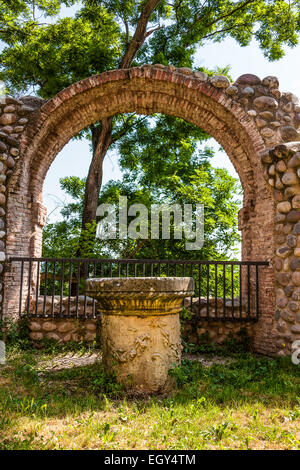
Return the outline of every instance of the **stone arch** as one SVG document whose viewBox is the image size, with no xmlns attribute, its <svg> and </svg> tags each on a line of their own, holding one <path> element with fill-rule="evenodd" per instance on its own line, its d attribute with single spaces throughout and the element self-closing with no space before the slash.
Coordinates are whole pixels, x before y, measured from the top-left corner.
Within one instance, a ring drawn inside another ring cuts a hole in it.
<svg viewBox="0 0 300 470">
<path fill-rule="evenodd" d="M 299 107 L 293 95 L 279 93 L 277 78 L 268 76 L 262 81 L 255 75 L 243 75 L 232 85 L 225 76 L 216 76 L 209 78 L 206 74 L 185 68 L 177 69 L 159 64 L 124 70 L 116 70 L 82 80 L 63 90 L 48 102 L 28 97 L 18 100 L 6 97 L 1 107 L 0 122 L 0 144 L 3 191 L 0 195 L 1 213 L 3 225 L 2 237 L 3 257 L 20 256 L 36 256 L 40 254 L 43 227 L 46 213 L 42 203 L 42 190 L 44 178 L 53 160 L 66 143 L 82 129 L 104 117 L 119 113 L 134 111 L 141 114 L 165 113 L 180 117 L 202 128 L 220 143 L 231 160 L 240 178 L 244 191 L 244 206 L 240 213 L 239 224 L 242 231 L 243 246 L 242 255 L 244 260 L 273 260 L 275 249 L 275 234 L 274 227 L 275 199 L 261 159 L 271 149 L 281 143 L 292 140 L 298 140 L 297 128 L 300 123 Z M 275 350 L 275 336 L 271 334 L 274 314 L 274 270 L 265 268 L 261 286 L 265 293 L 261 303 L 261 321 L 256 325 L 255 346 L 258 351 L 272 354 Z M 15 307 L 14 293 L 18 271 L 9 271 L 9 264 L 4 277 L 4 314 L 13 314 Z"/>
</svg>

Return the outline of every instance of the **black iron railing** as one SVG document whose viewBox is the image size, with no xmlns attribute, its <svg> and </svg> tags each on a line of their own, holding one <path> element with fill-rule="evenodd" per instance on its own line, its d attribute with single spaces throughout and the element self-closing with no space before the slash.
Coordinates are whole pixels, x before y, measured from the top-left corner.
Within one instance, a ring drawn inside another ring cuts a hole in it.
<svg viewBox="0 0 300 470">
<path fill-rule="evenodd" d="M 267 267 L 270 263 L 262 261 L 218 261 L 186 260 L 92 259 L 58 258 L 27 258 L 14 257 L 9 260 L 20 280 L 17 291 L 19 316 L 25 315 L 39 317 L 56 317 L 97 318 L 97 308 L 95 300 L 89 298 L 85 291 L 85 279 L 92 277 L 154 277 L 169 276 L 173 277 L 184 276 L 193 277 L 195 282 L 195 297 L 185 299 L 183 306 L 193 311 L 195 319 L 232 321 L 236 320 L 253 321 L 257 320 L 259 316 L 259 303 L 261 294 L 259 283 L 259 276 L 260 268 Z"/>
</svg>

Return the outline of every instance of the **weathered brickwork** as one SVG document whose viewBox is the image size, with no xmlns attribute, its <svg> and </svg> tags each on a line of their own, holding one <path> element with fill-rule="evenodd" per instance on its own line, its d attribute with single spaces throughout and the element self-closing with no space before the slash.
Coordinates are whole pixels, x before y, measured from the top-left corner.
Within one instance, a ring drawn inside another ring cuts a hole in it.
<svg viewBox="0 0 300 470">
<path fill-rule="evenodd" d="M 254 328 L 254 344 L 257 351 L 273 355 L 279 348 L 280 354 L 287 351 L 295 335 L 286 335 L 284 349 L 278 342 L 278 324 L 282 319 L 275 308 L 275 296 L 276 284 L 287 291 L 290 281 L 284 286 L 280 285 L 284 276 L 295 279 L 297 252 L 289 253 L 278 272 L 276 266 L 283 257 L 276 255 L 279 237 L 288 236 L 289 224 L 297 226 L 297 207 L 291 217 L 290 211 L 279 213 L 294 219 L 283 224 L 282 233 L 278 233 L 278 202 L 292 203 L 291 195 L 285 200 L 285 189 L 277 186 L 285 185 L 299 188 L 299 176 L 294 168 L 282 169 L 287 157 L 279 159 L 282 164 L 270 169 L 275 175 L 264 172 L 264 165 L 269 163 L 261 160 L 266 151 L 277 152 L 273 149 L 282 143 L 299 141 L 300 109 L 296 98 L 293 94 L 279 92 L 277 77 L 267 77 L 262 80 L 252 74 L 242 75 L 233 85 L 225 76 L 208 77 L 203 73 L 184 68 L 158 65 L 119 70 L 91 77 L 74 84 L 46 102 L 37 98 L 27 97 L 17 100 L 7 97 L 0 104 L 0 271 L 3 271 L 5 257 L 16 256 L 38 256 L 41 252 L 42 229 L 45 222 L 46 211 L 42 204 L 42 191 L 44 179 L 51 164 L 64 145 L 82 129 L 104 117 L 119 113 L 137 112 L 142 114 L 163 113 L 180 117 L 202 128 L 216 139 L 225 150 L 239 175 L 244 191 L 244 203 L 239 215 L 239 225 L 242 232 L 242 259 L 247 260 L 271 260 L 273 268 L 262 269 L 260 278 L 261 298 L 261 318 Z M 4 315 L 14 317 L 17 313 L 19 273 L 18 268 L 7 263 L 1 288 L 4 296 L 2 307 Z M 288 325 L 297 327 L 297 312 L 292 309 Z M 293 179 L 293 184 L 288 184 L 289 178 Z"/>
</svg>

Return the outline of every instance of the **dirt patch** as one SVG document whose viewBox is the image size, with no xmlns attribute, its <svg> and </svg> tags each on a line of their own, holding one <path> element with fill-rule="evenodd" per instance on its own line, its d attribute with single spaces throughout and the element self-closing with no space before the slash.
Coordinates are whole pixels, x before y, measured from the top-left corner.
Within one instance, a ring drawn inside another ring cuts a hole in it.
<svg viewBox="0 0 300 470">
<path fill-rule="evenodd" d="M 88 366 L 94 364 L 98 362 L 100 363 L 102 359 L 102 355 L 100 351 L 90 353 L 81 353 L 71 352 L 57 355 L 50 359 L 40 361 L 37 366 L 37 369 L 42 372 L 45 371 L 59 371 L 72 368 L 79 367 Z M 206 355 L 196 354 L 183 354 L 182 359 L 187 359 L 191 361 L 197 361 L 201 363 L 204 367 L 210 367 L 214 364 L 225 365 L 234 361 L 232 358 L 226 358 L 218 356 L 214 356 L 208 357 Z"/>
<path fill-rule="evenodd" d="M 91 353 L 85 353 L 81 354 L 77 353 L 72 353 L 60 354 L 50 359 L 38 362 L 37 369 L 40 371 L 59 371 L 76 367 L 80 367 L 87 366 L 94 364 L 101 361 L 102 355 L 100 352 L 95 352 Z"/>
<path fill-rule="evenodd" d="M 195 361 L 199 362 L 205 367 L 211 367 L 213 364 L 224 365 L 234 362 L 234 359 L 230 358 L 226 358 L 218 356 L 214 356 L 208 357 L 204 355 L 198 354 L 183 354 L 181 359 L 187 359 L 191 361 Z"/>
</svg>

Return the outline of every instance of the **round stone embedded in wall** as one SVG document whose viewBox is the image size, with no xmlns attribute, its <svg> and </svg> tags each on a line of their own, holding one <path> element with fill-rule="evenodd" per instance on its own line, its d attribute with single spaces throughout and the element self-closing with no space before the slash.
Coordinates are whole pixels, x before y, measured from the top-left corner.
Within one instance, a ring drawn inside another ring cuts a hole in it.
<svg viewBox="0 0 300 470">
<path fill-rule="evenodd" d="M 282 201 L 284 202 L 280 202 L 277 204 L 277 208 L 278 212 L 283 213 L 288 213 L 291 209 L 291 204 L 287 201 Z"/>
<path fill-rule="evenodd" d="M 214 87 L 221 88 L 226 88 L 230 86 L 230 82 L 228 78 L 226 76 L 220 75 L 216 75 L 210 78 L 210 82 Z"/>
<path fill-rule="evenodd" d="M 273 136 L 275 132 L 274 129 L 273 129 L 266 127 L 261 130 L 261 135 L 264 137 L 271 137 Z"/>
<path fill-rule="evenodd" d="M 272 89 L 274 88 L 278 89 L 279 86 L 279 82 L 277 77 L 273 76 L 267 76 L 262 80 L 262 84 Z"/>
<path fill-rule="evenodd" d="M 292 249 L 288 246 L 282 246 L 284 247 L 280 247 L 276 252 L 277 256 L 282 257 L 280 258 L 285 258 L 289 256 L 292 252 Z"/>
<path fill-rule="evenodd" d="M 8 114 L 3 114 L 0 118 L 0 124 L 6 126 L 4 125 L 9 125 L 13 123 L 17 120 L 17 118 L 16 114 L 12 113 L 6 113 Z"/>
<path fill-rule="evenodd" d="M 273 120 L 274 116 L 274 113 L 273 113 L 269 111 L 263 111 L 259 113 L 259 117 L 260 117 L 264 120 L 269 120 L 267 121 Z"/>
<path fill-rule="evenodd" d="M 288 170 L 282 177 L 282 180 L 283 184 L 288 185 L 293 185 L 297 183 L 298 181 L 297 175 L 292 170 Z"/>
<path fill-rule="evenodd" d="M 299 195 L 295 195 L 292 200 L 292 205 L 294 209 L 300 209 L 300 193 Z"/>
<path fill-rule="evenodd" d="M 43 322 L 42 329 L 45 331 L 51 332 L 55 330 L 56 330 L 57 326 L 54 322 L 50 322 L 48 321 L 44 323 Z"/>
<path fill-rule="evenodd" d="M 274 98 L 267 96 L 260 96 L 262 97 L 255 98 L 253 102 L 254 106 L 258 108 L 259 109 L 269 110 L 273 110 L 277 109 L 278 105 L 278 103 Z"/>
<path fill-rule="evenodd" d="M 29 335 L 30 338 L 35 341 L 39 341 L 43 339 L 43 334 L 39 332 L 31 332 Z"/>
<path fill-rule="evenodd" d="M 33 331 L 40 331 L 41 329 L 41 325 L 38 323 L 34 321 L 30 321 L 29 326 L 30 330 Z"/>
<path fill-rule="evenodd" d="M 278 273 L 276 276 L 277 282 L 282 286 L 287 286 L 289 284 L 290 278 L 291 277 L 290 273 Z"/>
<path fill-rule="evenodd" d="M 202 81 L 206 81 L 208 77 L 206 73 L 200 71 L 196 71 L 195 73 L 194 71 L 194 75 L 198 80 Z"/>
<path fill-rule="evenodd" d="M 297 152 L 292 156 L 288 162 L 288 167 L 292 168 L 296 168 L 300 166 L 300 152 Z"/>
<path fill-rule="evenodd" d="M 235 86 L 229 86 L 229 87 L 225 89 L 227 90 L 225 90 L 228 95 L 233 96 L 237 95 L 238 93 L 238 88 Z"/>
<path fill-rule="evenodd" d="M 291 210 L 287 215 L 287 222 L 291 223 L 295 223 L 299 221 L 300 219 L 300 211 L 295 210 Z"/>
<path fill-rule="evenodd" d="M 9 168 L 13 168 L 15 164 L 15 161 L 11 156 L 7 158 L 6 163 L 7 167 Z"/>
<path fill-rule="evenodd" d="M 300 271 L 300 258 L 295 257 L 294 256 L 290 262 L 290 268 L 294 271 Z"/>
<path fill-rule="evenodd" d="M 300 286 L 300 272 L 293 272 L 292 277 L 292 281 L 296 286 Z"/>
<path fill-rule="evenodd" d="M 261 84 L 261 79 L 257 76 L 253 74 L 243 74 L 237 79 L 235 83 L 241 85 L 250 85 L 252 86 Z"/>
<path fill-rule="evenodd" d="M 300 139 L 300 137 L 296 129 L 292 126 L 283 126 L 281 129 L 281 136 L 284 142 L 296 141 Z"/>
<path fill-rule="evenodd" d="M 242 94 L 243 95 L 249 97 L 254 95 L 255 92 L 253 88 L 251 87 L 245 87 L 244 89 L 243 87 Z"/>
<path fill-rule="evenodd" d="M 285 172 L 287 168 L 285 162 L 281 160 L 279 161 L 278 161 L 276 165 L 276 169 L 277 171 L 282 173 Z"/>
</svg>

